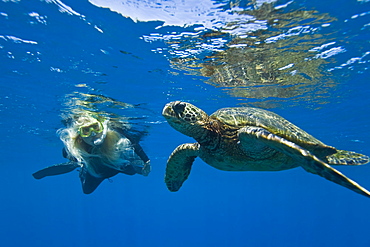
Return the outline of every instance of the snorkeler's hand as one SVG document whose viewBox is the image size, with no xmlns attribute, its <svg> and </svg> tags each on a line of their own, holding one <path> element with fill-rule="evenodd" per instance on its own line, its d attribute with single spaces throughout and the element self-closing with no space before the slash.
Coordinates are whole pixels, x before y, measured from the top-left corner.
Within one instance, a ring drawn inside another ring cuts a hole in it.
<svg viewBox="0 0 370 247">
<path fill-rule="evenodd" d="M 148 176 L 151 171 L 150 159 L 149 161 L 148 159 L 147 163 L 146 161 L 142 169 L 142 175 L 144 176 Z"/>
</svg>

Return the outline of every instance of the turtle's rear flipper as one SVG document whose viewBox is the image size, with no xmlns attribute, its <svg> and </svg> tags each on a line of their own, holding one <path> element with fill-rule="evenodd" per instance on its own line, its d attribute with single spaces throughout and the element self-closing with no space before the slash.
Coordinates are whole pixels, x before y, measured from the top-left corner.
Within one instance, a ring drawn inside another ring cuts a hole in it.
<svg viewBox="0 0 370 247">
<path fill-rule="evenodd" d="M 65 162 L 67 163 L 63 163 L 47 167 L 32 174 L 35 179 L 41 179 L 47 176 L 51 176 L 58 175 L 70 172 L 79 167 L 78 163 L 74 162 Z"/>
<path fill-rule="evenodd" d="M 326 159 L 327 159 L 329 164 L 334 165 L 362 165 L 367 163 L 370 161 L 369 157 L 364 155 L 349 151 L 341 150 L 336 150 L 338 151 L 334 154 L 327 156 Z"/>
<path fill-rule="evenodd" d="M 242 149 L 243 147 L 243 142 L 247 143 L 251 138 L 255 138 L 264 143 L 271 148 L 273 148 L 293 158 L 298 161 L 300 165 L 307 171 L 311 173 L 316 174 L 345 187 L 365 196 L 370 197 L 370 192 L 368 191 L 352 180 L 343 175 L 343 174 L 330 166 L 313 155 L 307 150 L 294 143 L 287 140 L 271 133 L 263 128 L 255 127 L 245 127 L 239 130 L 239 138 Z"/>
</svg>

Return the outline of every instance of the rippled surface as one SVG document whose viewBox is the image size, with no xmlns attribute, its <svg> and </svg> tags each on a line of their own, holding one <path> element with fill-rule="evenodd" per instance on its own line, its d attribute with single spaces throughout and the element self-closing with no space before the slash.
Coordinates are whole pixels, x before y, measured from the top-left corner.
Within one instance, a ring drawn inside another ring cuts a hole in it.
<svg viewBox="0 0 370 247">
<path fill-rule="evenodd" d="M 198 4 L 194 1 L 161 1 L 153 2 L 139 1 L 135 2 L 127 1 L 106 1 L 92 0 L 93 4 L 110 8 L 136 21 L 151 21 L 158 20 L 164 22 L 156 27 L 157 31 L 143 35 L 143 39 L 148 42 L 154 42 L 159 46 L 154 51 L 167 57 L 174 68 L 205 77 L 204 81 L 217 87 L 222 87 L 226 93 L 249 103 L 257 100 L 254 104 L 268 108 L 275 107 L 281 100 L 290 101 L 291 105 L 312 102 L 320 104 L 329 102 L 332 94 L 342 77 L 336 71 L 367 62 L 369 51 L 362 51 L 359 57 L 350 58 L 344 63 L 338 62 L 337 57 L 348 51 L 352 37 L 344 30 L 347 23 L 357 18 L 366 17 L 368 12 L 352 15 L 349 20 L 339 20 L 328 13 L 316 10 L 303 8 L 298 2 L 290 1 L 202 1 Z M 364 24 L 361 28 L 361 34 L 368 30 L 368 24 Z"/>
<path fill-rule="evenodd" d="M 65 107 L 61 109 L 61 118 L 64 119 L 70 116 L 71 112 L 75 114 L 87 111 L 88 112 L 92 112 L 104 117 L 107 117 L 114 120 L 126 123 L 130 128 L 133 133 L 147 133 L 148 125 L 151 121 L 148 114 L 153 114 L 150 110 L 144 107 L 139 104 L 135 105 L 123 102 L 103 95 L 87 93 L 75 92 L 66 95 L 63 104 L 61 104 Z M 78 85 L 78 87 L 85 87 L 85 85 Z"/>
<path fill-rule="evenodd" d="M 163 181 L 166 161 L 171 152 L 180 144 L 195 141 L 171 129 L 161 115 L 162 107 L 170 101 L 181 100 L 193 103 L 210 114 L 222 107 L 250 105 L 268 108 L 289 120 L 328 145 L 370 155 L 369 78 L 370 45 L 370 2 L 365 0 L 332 1 L 300 0 L 287 1 L 259 0 L 252 1 L 194 0 L 119 0 L 0 0 L 0 137 L 1 196 L 0 213 L 1 243 L 5 246 L 165 246 L 369 246 L 370 200 L 298 168 L 282 172 L 224 172 L 214 169 L 197 158 L 189 179 L 179 193 L 169 193 Z M 150 158 L 153 169 L 149 177 L 119 176 L 103 182 L 95 192 L 88 196 L 82 194 L 77 174 L 67 174 L 39 181 L 33 179 L 31 173 L 50 165 L 65 162 L 61 154 L 62 144 L 55 133 L 62 125 L 63 114 L 77 109 L 92 111 L 129 122 L 138 130 L 147 132 L 141 143 Z M 335 167 L 369 190 L 370 165 L 358 167 Z"/>
</svg>

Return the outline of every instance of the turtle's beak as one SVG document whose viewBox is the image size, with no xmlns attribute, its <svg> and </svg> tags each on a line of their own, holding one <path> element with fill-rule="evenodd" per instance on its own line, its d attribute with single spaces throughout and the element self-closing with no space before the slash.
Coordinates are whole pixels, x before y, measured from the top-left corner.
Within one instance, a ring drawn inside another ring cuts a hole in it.
<svg viewBox="0 0 370 247">
<path fill-rule="evenodd" d="M 175 115 L 172 109 L 172 105 L 171 107 L 172 102 L 168 103 L 167 103 L 164 107 L 162 111 L 162 115 L 167 118 L 168 117 L 173 117 L 171 116 Z"/>
</svg>

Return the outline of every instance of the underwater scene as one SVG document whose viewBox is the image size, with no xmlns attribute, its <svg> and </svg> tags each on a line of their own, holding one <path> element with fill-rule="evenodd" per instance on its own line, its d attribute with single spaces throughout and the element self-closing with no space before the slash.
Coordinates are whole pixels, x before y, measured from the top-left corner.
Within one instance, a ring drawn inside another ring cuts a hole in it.
<svg viewBox="0 0 370 247">
<path fill-rule="evenodd" d="M 218 246 L 252 247 L 257 246 L 310 246 L 370 247 L 370 88 L 370 0 L 135 0 L 0 0 L 0 175 L 0 245 L 9 247 L 120 246 L 159 246 L 163 247 Z"/>
</svg>

